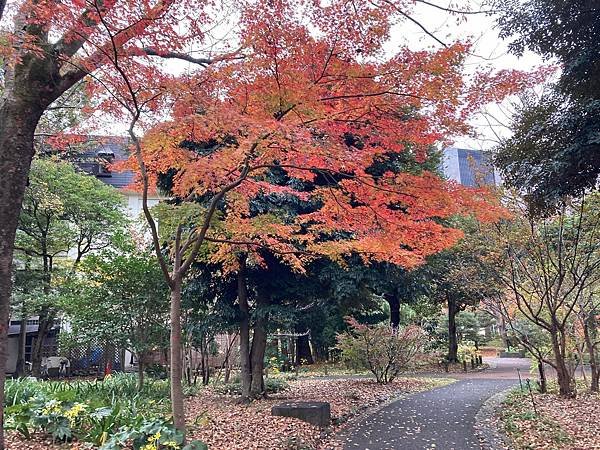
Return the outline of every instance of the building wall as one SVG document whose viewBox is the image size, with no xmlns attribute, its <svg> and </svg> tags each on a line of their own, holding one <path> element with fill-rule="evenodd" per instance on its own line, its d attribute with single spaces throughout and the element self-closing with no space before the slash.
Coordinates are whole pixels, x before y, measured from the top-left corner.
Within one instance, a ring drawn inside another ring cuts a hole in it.
<svg viewBox="0 0 600 450">
<path fill-rule="evenodd" d="M 142 200 L 142 195 L 138 193 L 130 191 L 122 191 L 126 199 L 127 214 L 132 218 L 136 219 L 140 217 L 143 213 Z M 148 199 L 148 205 L 150 208 L 154 206 L 159 203 L 160 199 L 158 196 L 150 196 Z"/>
<path fill-rule="evenodd" d="M 503 184 L 499 172 L 491 165 L 491 153 L 472 149 L 463 149 L 452 147 L 448 147 L 443 151 L 442 170 L 447 179 L 454 181 L 463 185 L 473 187 L 482 185 L 495 186 Z"/>
<path fill-rule="evenodd" d="M 447 179 L 455 181 L 460 183 L 460 173 L 458 157 L 458 149 L 456 148 L 451 147 L 444 149 L 442 165 L 443 172 Z"/>
</svg>

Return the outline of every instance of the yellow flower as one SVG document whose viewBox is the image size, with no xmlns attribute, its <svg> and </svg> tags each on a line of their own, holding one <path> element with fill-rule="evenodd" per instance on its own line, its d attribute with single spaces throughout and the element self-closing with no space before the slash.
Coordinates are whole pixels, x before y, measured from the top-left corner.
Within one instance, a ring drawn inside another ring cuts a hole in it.
<svg viewBox="0 0 600 450">
<path fill-rule="evenodd" d="M 71 427 L 73 427 L 77 418 L 80 414 L 86 410 L 86 405 L 81 403 L 75 403 L 69 410 L 65 412 L 65 416 L 69 421 Z"/>
<path fill-rule="evenodd" d="M 164 442 L 163 445 L 168 448 L 176 450 L 180 449 L 180 446 L 174 441 L 166 441 L 168 442 Z"/>
<path fill-rule="evenodd" d="M 159 440 L 161 436 L 161 434 L 159 430 L 158 432 L 148 438 L 148 442 L 155 442 Z"/>
<path fill-rule="evenodd" d="M 156 450 L 157 448 L 157 446 L 153 443 L 148 443 L 141 447 L 140 450 Z"/>
<path fill-rule="evenodd" d="M 60 401 L 53 399 L 49 401 L 48 401 L 42 409 L 42 414 L 44 415 L 59 414 L 62 410 Z"/>
</svg>

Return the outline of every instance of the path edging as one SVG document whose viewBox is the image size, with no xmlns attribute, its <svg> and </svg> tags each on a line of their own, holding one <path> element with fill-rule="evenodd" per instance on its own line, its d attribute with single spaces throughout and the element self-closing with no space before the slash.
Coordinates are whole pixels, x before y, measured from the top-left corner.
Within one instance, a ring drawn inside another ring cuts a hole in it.
<svg viewBox="0 0 600 450">
<path fill-rule="evenodd" d="M 499 426 L 500 420 L 497 414 L 503 402 L 511 391 L 515 389 L 513 386 L 488 398 L 482 405 L 475 416 L 475 433 L 479 439 L 482 450 L 502 450 L 512 448 L 510 439 L 506 434 L 502 432 Z"/>
</svg>

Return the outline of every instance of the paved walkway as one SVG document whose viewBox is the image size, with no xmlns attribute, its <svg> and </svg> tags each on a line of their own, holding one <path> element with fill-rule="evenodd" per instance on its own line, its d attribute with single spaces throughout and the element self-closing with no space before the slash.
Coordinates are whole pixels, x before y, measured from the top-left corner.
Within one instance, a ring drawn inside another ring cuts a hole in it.
<svg viewBox="0 0 600 450">
<path fill-rule="evenodd" d="M 344 449 L 377 450 L 422 450 L 427 449 L 450 450 L 464 450 L 481 449 L 474 430 L 475 415 L 485 400 L 493 395 L 518 383 L 517 367 L 521 370 L 521 376 L 528 376 L 529 360 L 517 359 L 491 359 L 486 361 L 492 366 L 488 370 L 471 374 L 451 374 L 455 378 L 459 378 L 458 382 L 426 392 L 409 396 L 389 404 L 366 418 L 362 423 L 349 430 L 342 438 L 344 442 Z"/>
</svg>

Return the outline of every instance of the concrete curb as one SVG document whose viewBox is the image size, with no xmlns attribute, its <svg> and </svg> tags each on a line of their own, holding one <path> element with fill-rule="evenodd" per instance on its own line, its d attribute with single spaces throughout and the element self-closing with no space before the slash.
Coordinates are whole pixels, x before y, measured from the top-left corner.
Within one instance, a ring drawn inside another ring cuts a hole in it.
<svg viewBox="0 0 600 450">
<path fill-rule="evenodd" d="M 484 402 L 478 411 L 475 417 L 475 432 L 480 442 L 482 450 L 509 450 L 513 448 L 510 440 L 501 430 L 499 426 L 499 419 L 497 413 L 506 397 L 515 387 L 511 387 L 492 396 Z"/>
</svg>

